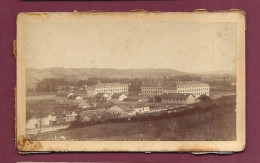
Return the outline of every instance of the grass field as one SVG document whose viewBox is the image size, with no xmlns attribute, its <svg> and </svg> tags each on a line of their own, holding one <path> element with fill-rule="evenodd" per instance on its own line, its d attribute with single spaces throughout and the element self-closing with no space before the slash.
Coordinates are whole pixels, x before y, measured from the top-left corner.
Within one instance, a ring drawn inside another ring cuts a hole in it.
<svg viewBox="0 0 260 163">
<path fill-rule="evenodd" d="M 236 122 L 235 116 L 235 112 L 231 112 L 223 114 L 216 115 L 211 112 L 198 114 L 182 117 L 154 121 L 140 122 L 135 122 L 113 123 L 103 124 L 86 127 L 82 128 L 70 129 L 59 131 L 54 132 L 51 134 L 47 133 L 31 137 L 31 139 L 36 140 L 53 140 L 54 136 L 58 138 L 62 136 L 66 136 L 66 140 L 170 140 L 174 141 L 197 140 L 236 140 L 236 130 L 235 126 Z"/>
<path fill-rule="evenodd" d="M 55 100 L 56 95 L 54 94 L 44 94 L 42 95 L 28 96 L 26 98 L 27 101 L 39 101 L 42 100 L 40 101 L 51 100 Z"/>
</svg>

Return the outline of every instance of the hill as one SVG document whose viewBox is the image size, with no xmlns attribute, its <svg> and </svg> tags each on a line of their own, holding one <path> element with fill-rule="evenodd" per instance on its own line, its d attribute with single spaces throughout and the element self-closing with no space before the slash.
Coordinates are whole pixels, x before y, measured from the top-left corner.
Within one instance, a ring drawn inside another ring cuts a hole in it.
<svg viewBox="0 0 260 163">
<path fill-rule="evenodd" d="M 187 75 L 188 73 L 170 69 L 111 69 L 105 68 L 107 69 L 89 68 L 44 68 L 38 69 L 32 68 L 28 68 L 27 67 L 26 72 L 27 79 L 34 79 L 34 81 L 40 81 L 47 78 L 63 78 L 67 80 L 74 80 L 87 79 L 92 77 L 103 78 L 156 78 L 160 78 L 168 76 L 168 77 L 172 77 L 180 75 Z"/>
</svg>

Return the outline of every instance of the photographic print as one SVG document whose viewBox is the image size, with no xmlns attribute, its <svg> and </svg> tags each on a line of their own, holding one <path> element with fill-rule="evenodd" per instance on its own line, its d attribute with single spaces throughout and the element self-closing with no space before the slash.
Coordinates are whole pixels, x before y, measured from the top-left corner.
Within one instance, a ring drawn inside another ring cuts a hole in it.
<svg viewBox="0 0 260 163">
<path fill-rule="evenodd" d="M 245 146 L 245 14 L 241 11 L 217 12 L 208 12 L 202 11 L 182 13 L 176 12 L 85 12 L 63 13 L 19 13 L 17 20 L 17 97 L 16 111 L 17 117 L 17 147 L 20 152 L 63 151 L 117 151 L 164 152 L 178 151 L 201 152 L 221 152 L 242 151 Z"/>
<path fill-rule="evenodd" d="M 124 163 L 122 162 L 16 162 L 19 163 Z"/>
</svg>

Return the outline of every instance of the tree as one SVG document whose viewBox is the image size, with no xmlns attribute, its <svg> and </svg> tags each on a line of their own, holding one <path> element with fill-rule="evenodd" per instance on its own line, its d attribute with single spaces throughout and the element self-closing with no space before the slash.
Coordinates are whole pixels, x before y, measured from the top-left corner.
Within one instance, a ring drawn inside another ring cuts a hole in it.
<svg viewBox="0 0 260 163">
<path fill-rule="evenodd" d="M 212 103 L 212 100 L 209 96 L 205 95 L 201 95 L 198 99 L 201 101 L 199 102 L 206 103 Z"/>
</svg>

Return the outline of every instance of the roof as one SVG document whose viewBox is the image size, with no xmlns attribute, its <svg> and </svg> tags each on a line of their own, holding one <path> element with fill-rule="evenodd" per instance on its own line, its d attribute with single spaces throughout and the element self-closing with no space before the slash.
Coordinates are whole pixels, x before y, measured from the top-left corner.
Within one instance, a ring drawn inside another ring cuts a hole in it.
<svg viewBox="0 0 260 163">
<path fill-rule="evenodd" d="M 143 83 L 142 86 L 155 87 L 163 86 L 166 84 L 164 83 L 150 82 L 146 83 Z"/>
<path fill-rule="evenodd" d="M 127 86 L 127 84 L 119 83 L 100 83 L 102 82 L 96 84 L 92 87 L 101 87 L 114 86 Z"/>
<path fill-rule="evenodd" d="M 94 110 L 83 111 L 81 112 L 79 114 L 80 117 L 85 117 L 86 116 L 90 118 L 94 116 L 98 116 L 102 114 L 104 111 L 104 109 L 96 109 Z"/>
<path fill-rule="evenodd" d="M 122 95 L 126 95 L 123 93 L 115 93 L 110 97 L 114 98 L 118 98 Z"/>
<path fill-rule="evenodd" d="M 110 118 L 114 119 L 118 117 L 118 115 L 113 115 L 105 111 L 105 109 L 97 109 L 95 110 L 84 111 L 82 112 L 78 115 L 82 118 L 87 117 L 93 120 L 112 119 Z"/>
<path fill-rule="evenodd" d="M 141 85 L 143 86 L 141 87 L 162 87 L 164 89 L 176 89 L 176 83 L 145 83 Z"/>
<path fill-rule="evenodd" d="M 195 96 L 189 93 L 168 93 L 170 94 L 166 94 L 159 96 L 162 98 L 169 98 L 178 99 L 176 98 L 181 99 L 187 99 L 190 95 Z"/>
<path fill-rule="evenodd" d="M 164 90 L 169 89 L 167 90 L 171 89 L 169 90 L 175 90 L 176 88 L 176 84 L 168 84 L 164 86 Z"/>
<path fill-rule="evenodd" d="M 131 102 L 138 102 L 139 98 L 137 97 L 128 97 L 126 98 L 122 101 Z"/>
<path fill-rule="evenodd" d="M 94 97 L 99 99 L 103 97 L 106 93 L 97 93 Z M 109 96 L 108 93 L 107 95 Z"/>
<path fill-rule="evenodd" d="M 165 89 L 176 89 L 177 86 L 193 85 L 198 85 L 202 84 L 209 85 L 206 83 L 204 83 L 200 81 L 174 81 L 176 82 L 164 83 L 155 83 L 157 82 L 149 83 L 145 83 L 141 86 L 144 87 L 163 87 Z"/>
<path fill-rule="evenodd" d="M 131 106 L 124 104 L 117 104 L 113 105 L 114 107 L 115 105 L 119 107 L 123 110 L 127 112 L 131 112 L 133 110 Z M 113 106 L 110 107 L 108 108 L 112 108 L 111 107 Z"/>
<path fill-rule="evenodd" d="M 80 96 L 76 96 L 75 99 L 76 100 L 80 100 L 84 99 L 84 98 Z"/>
<path fill-rule="evenodd" d="M 131 112 L 134 108 L 138 108 L 147 107 L 149 106 L 139 103 L 127 103 L 121 104 L 123 103 L 120 103 L 112 105 L 115 106 L 115 105 L 119 107 L 125 111 L 127 112 Z M 113 107 L 111 106 L 109 107 L 107 108 L 109 108 Z"/>
<path fill-rule="evenodd" d="M 175 85 L 179 86 L 192 85 L 198 85 L 202 84 L 209 85 L 200 81 L 179 81 L 175 83 L 177 84 Z"/>
</svg>

